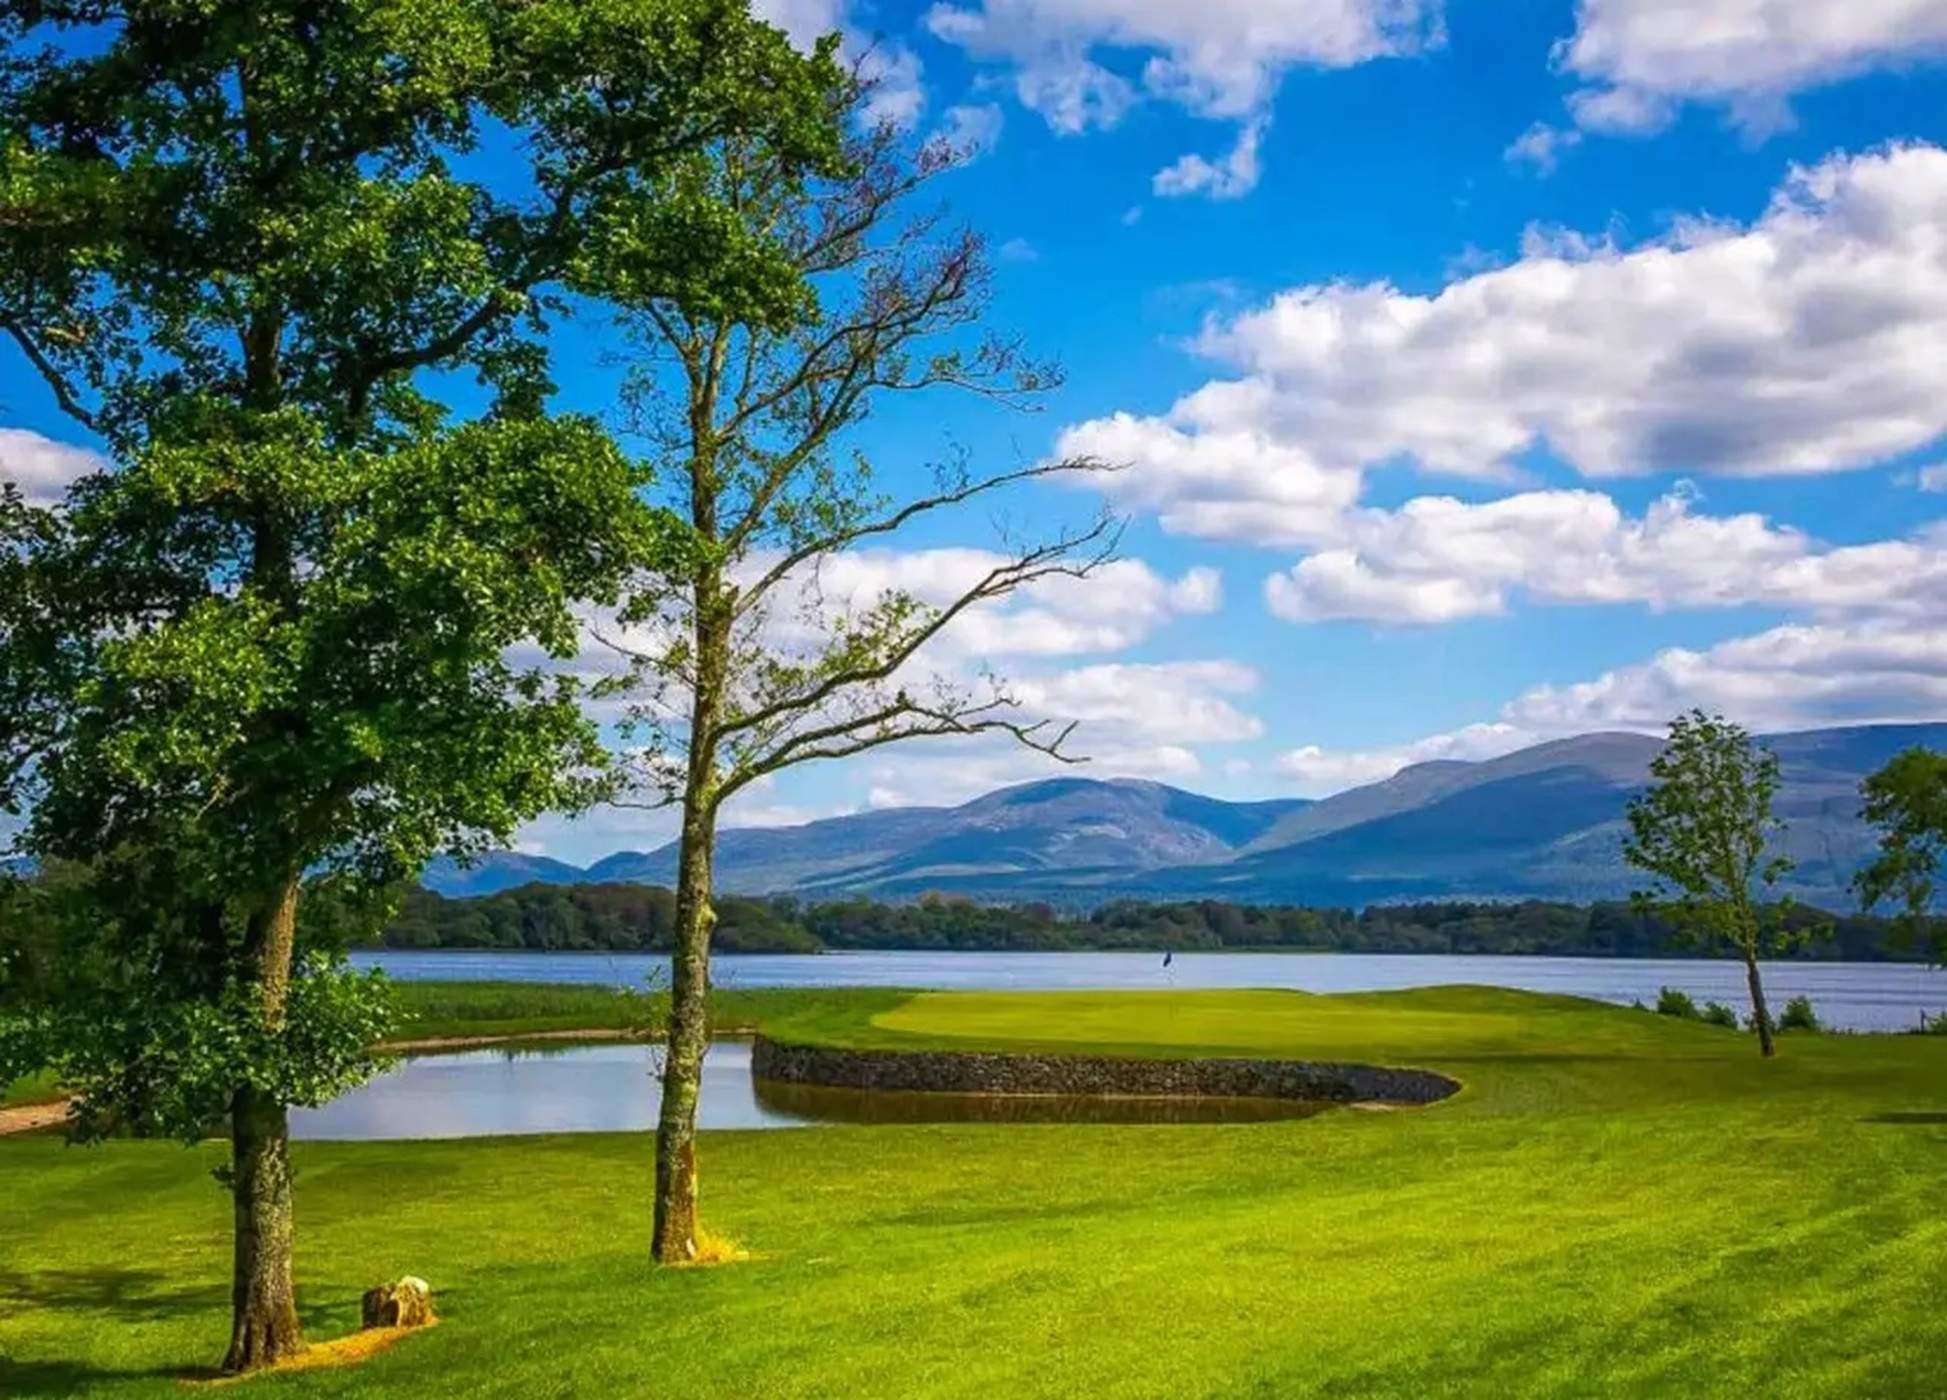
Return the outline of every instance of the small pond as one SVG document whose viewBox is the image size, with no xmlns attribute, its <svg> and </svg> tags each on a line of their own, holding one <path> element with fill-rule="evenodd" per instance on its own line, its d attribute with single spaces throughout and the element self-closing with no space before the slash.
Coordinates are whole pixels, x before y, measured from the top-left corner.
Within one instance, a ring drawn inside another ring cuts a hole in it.
<svg viewBox="0 0 1947 1400">
<path fill-rule="evenodd" d="M 655 1128 L 659 1105 L 656 1048 L 641 1043 L 554 1048 L 484 1049 L 403 1058 L 390 1072 L 322 1107 L 291 1110 L 291 1134 L 299 1139 L 356 1140 L 443 1138 L 547 1133 L 645 1131 Z M 715 1041 L 706 1057 L 698 1120 L 703 1129 L 770 1129 L 832 1123 L 1018 1122 L 1173 1123 L 1254 1122 L 1310 1116 L 1322 1105 L 1260 1099 L 1066 1098 L 856 1091 L 755 1081 L 751 1074 L 751 1046 L 745 1041 Z"/>
</svg>

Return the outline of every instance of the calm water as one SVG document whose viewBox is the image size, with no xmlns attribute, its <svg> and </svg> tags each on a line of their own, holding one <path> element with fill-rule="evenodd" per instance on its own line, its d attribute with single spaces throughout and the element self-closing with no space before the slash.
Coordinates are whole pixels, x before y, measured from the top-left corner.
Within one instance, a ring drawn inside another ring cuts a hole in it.
<svg viewBox="0 0 1947 1400">
<path fill-rule="evenodd" d="M 292 1109 L 292 1136 L 303 1139 L 378 1140 L 653 1129 L 659 1105 L 656 1056 L 647 1044 L 518 1051 L 484 1050 L 408 1058 L 388 1073 L 317 1110 Z M 754 1082 L 748 1042 L 715 1041 L 706 1057 L 698 1121 L 704 1129 L 797 1127 L 822 1123 L 1023 1122 L 1175 1123 L 1256 1122 L 1312 1116 L 1326 1105 L 1251 1099 L 1067 1098 L 857 1091 Z"/>
<path fill-rule="evenodd" d="M 1743 1011 L 1746 995 L 1742 965 L 1729 961 L 1415 955 L 1178 953 L 1167 970 L 1155 953 L 1004 953 L 864 952 L 815 955 L 721 955 L 713 962 L 715 982 L 724 987 L 825 986 L 893 986 L 936 989 L 1294 988 L 1313 991 L 1383 990 L 1456 983 L 1473 983 L 1589 997 L 1625 1004 L 1637 999 L 1652 1004 L 1663 985 L 1679 987 L 1698 1000 L 1722 1000 Z M 1947 972 L 1913 964 L 1776 963 L 1764 966 L 1767 996 L 1775 1008 L 1791 995 L 1808 995 L 1826 1022 L 1849 1030 L 1895 1030 L 1914 1026 L 1920 1012 L 1947 1012 Z M 402 979 L 509 980 L 667 985 L 668 958 L 639 954 L 454 952 L 416 953 L 388 951 L 355 955 L 355 961 Z"/>
<path fill-rule="evenodd" d="M 654 1128 L 660 1103 L 654 1052 L 649 1045 L 627 1044 L 530 1051 L 482 1050 L 407 1058 L 386 1074 L 318 1109 L 292 1109 L 292 1136 L 322 1139 L 440 1138 L 587 1131 L 636 1131 Z M 764 1128 L 802 1126 L 810 1118 L 759 1103 L 750 1071 L 749 1043 L 721 1040 L 707 1053 L 698 1116 L 702 1128 Z"/>
</svg>

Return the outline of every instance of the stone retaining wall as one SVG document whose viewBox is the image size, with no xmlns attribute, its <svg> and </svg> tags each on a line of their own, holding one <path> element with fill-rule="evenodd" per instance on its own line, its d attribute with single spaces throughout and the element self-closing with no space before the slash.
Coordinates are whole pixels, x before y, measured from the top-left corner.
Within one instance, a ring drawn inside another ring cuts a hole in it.
<svg viewBox="0 0 1947 1400">
<path fill-rule="evenodd" d="M 753 1043 L 752 1071 L 760 1079 L 850 1089 L 1079 1096 L 1260 1097 L 1313 1101 L 1427 1104 L 1446 1098 L 1460 1088 L 1456 1081 L 1431 1071 L 1341 1063 L 1255 1059 L 1159 1059 L 1069 1055 L 972 1052 L 862 1050 L 786 1044 L 759 1035 Z"/>
</svg>

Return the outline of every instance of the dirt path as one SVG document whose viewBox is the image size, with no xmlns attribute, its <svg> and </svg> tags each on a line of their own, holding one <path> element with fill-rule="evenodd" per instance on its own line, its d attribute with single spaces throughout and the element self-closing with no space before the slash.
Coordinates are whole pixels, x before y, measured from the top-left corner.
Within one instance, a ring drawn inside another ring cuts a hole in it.
<svg viewBox="0 0 1947 1400">
<path fill-rule="evenodd" d="M 70 1099 L 63 1099 L 46 1103 L 0 1108 L 0 1135 L 37 1130 L 59 1125 L 66 1119 Z"/>
</svg>

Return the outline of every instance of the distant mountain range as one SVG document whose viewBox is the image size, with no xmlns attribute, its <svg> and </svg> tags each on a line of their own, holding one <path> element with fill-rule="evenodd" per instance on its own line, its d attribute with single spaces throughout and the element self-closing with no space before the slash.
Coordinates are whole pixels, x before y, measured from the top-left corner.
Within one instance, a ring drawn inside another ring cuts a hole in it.
<svg viewBox="0 0 1947 1400">
<path fill-rule="evenodd" d="M 957 807 L 887 809 L 790 827 L 728 830 L 720 836 L 716 876 L 725 891 L 831 897 L 852 892 L 897 900 L 935 889 L 997 900 L 1043 899 L 1071 906 L 1126 896 L 1336 905 L 1415 899 L 1536 897 L 1577 901 L 1622 897 L 1640 883 L 1621 858 L 1625 803 L 1643 785 L 1660 740 L 1631 733 L 1597 733 L 1543 744 L 1482 762 L 1439 761 L 1408 767 L 1389 779 L 1317 801 L 1224 802 L 1148 781 L 1056 779 L 1003 789 Z M 1860 780 L 1894 754 L 1916 745 L 1947 749 L 1947 723 L 1839 728 L 1766 736 L 1783 770 L 1777 811 L 1789 824 L 1783 847 L 1799 864 L 1784 892 L 1835 908 L 1851 907 L 1848 881 L 1875 841 L 1858 816 Z M 485 894 L 527 883 L 673 882 L 674 843 L 650 852 L 620 852 L 583 869 L 541 857 L 494 853 L 469 870 L 441 861 L 428 869 L 423 883 L 445 895 Z"/>
</svg>

